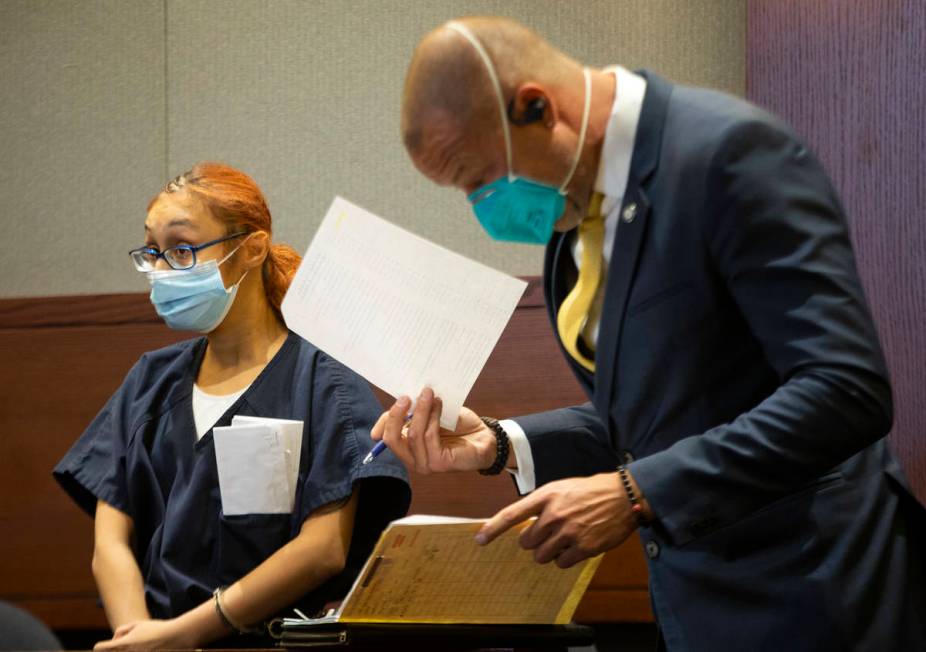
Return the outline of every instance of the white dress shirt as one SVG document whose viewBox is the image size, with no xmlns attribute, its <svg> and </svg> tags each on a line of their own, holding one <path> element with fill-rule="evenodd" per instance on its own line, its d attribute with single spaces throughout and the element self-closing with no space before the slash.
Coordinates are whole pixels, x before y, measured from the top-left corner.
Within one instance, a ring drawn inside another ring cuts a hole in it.
<svg viewBox="0 0 926 652">
<path fill-rule="evenodd" d="M 606 69 L 616 77 L 616 91 L 609 121 L 606 128 L 594 190 L 603 194 L 602 210 L 605 217 L 605 231 L 602 255 L 602 277 L 606 279 L 619 221 L 619 213 L 628 180 L 636 133 L 646 88 L 646 79 L 619 66 Z M 517 471 L 508 470 L 514 475 L 519 492 L 524 494 L 534 490 L 536 486 L 533 460 L 529 442 L 525 433 L 515 420 L 509 419 L 499 422 L 509 437 L 512 451 L 518 464 Z M 597 291 L 581 335 L 592 350 L 596 349 L 602 308 L 605 294 L 605 283 L 601 282 Z M 570 246 L 576 267 L 580 269 L 582 248 L 579 239 L 573 236 Z"/>
</svg>

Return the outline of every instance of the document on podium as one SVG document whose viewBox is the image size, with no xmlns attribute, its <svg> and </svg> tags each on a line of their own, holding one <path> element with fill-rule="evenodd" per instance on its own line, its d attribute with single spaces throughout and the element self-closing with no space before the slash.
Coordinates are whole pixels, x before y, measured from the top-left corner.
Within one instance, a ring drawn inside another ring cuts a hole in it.
<svg viewBox="0 0 926 652">
<path fill-rule="evenodd" d="M 322 619 L 283 619 L 278 625 L 284 630 L 297 630 L 330 623 L 380 623 L 562 625 L 569 623 L 601 560 L 601 555 L 584 561 L 568 569 L 561 569 L 554 564 L 540 565 L 533 559 L 533 552 L 520 548 L 518 536 L 529 520 L 508 531 L 486 546 L 476 544 L 473 537 L 485 520 L 413 516 L 393 522 L 384 532 L 339 610 Z"/>
<path fill-rule="evenodd" d="M 441 425 L 453 429 L 462 406 L 526 287 L 525 282 L 466 258 L 392 224 L 342 198 L 336 197 L 311 243 L 282 303 L 282 313 L 288 327 L 392 396 L 408 395 L 413 401 L 424 386 L 430 386 L 443 402 Z"/>
</svg>

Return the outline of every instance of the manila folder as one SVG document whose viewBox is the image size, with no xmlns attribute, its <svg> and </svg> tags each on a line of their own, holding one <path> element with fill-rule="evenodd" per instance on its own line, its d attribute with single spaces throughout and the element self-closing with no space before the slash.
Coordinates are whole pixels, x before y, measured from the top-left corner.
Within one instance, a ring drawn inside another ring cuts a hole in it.
<svg viewBox="0 0 926 652">
<path fill-rule="evenodd" d="M 518 546 L 518 536 L 530 520 L 511 529 L 486 546 L 475 544 L 474 536 L 484 522 L 480 520 L 413 516 L 392 523 L 383 533 L 341 608 L 339 622 L 376 622 L 459 623 L 474 624 L 564 624 L 569 622 L 601 559 L 601 555 L 581 562 L 568 569 L 561 569 L 553 563 L 542 565 L 534 561 L 533 553 Z"/>
</svg>

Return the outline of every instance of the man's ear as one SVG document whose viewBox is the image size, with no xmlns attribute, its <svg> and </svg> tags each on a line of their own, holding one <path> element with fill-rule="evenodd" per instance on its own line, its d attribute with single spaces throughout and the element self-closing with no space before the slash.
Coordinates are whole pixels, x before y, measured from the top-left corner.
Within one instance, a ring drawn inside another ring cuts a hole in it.
<svg viewBox="0 0 926 652">
<path fill-rule="evenodd" d="M 536 123 L 548 128 L 553 128 L 558 118 L 558 111 L 552 96 L 540 85 L 533 83 L 525 83 L 520 86 L 508 106 L 508 117 L 512 124 L 519 126 L 525 126 Z"/>
<path fill-rule="evenodd" d="M 271 243 L 269 234 L 265 231 L 259 230 L 250 233 L 246 236 L 247 240 L 241 245 L 242 265 L 248 269 L 260 268 L 269 253 Z"/>
</svg>

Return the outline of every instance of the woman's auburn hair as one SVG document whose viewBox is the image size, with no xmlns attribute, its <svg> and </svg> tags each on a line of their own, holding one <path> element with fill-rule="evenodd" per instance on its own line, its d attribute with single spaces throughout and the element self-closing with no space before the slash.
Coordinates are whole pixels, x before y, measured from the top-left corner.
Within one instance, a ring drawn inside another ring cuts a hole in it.
<svg viewBox="0 0 926 652">
<path fill-rule="evenodd" d="M 225 164 L 213 162 L 202 162 L 172 180 L 149 202 L 148 211 L 163 195 L 184 191 L 201 202 L 214 217 L 225 224 L 227 233 L 265 231 L 272 237 L 272 218 L 262 191 L 250 176 Z M 274 311 L 279 314 L 282 301 L 302 258 L 290 245 L 272 243 L 262 267 L 262 276 L 267 299 Z"/>
</svg>

